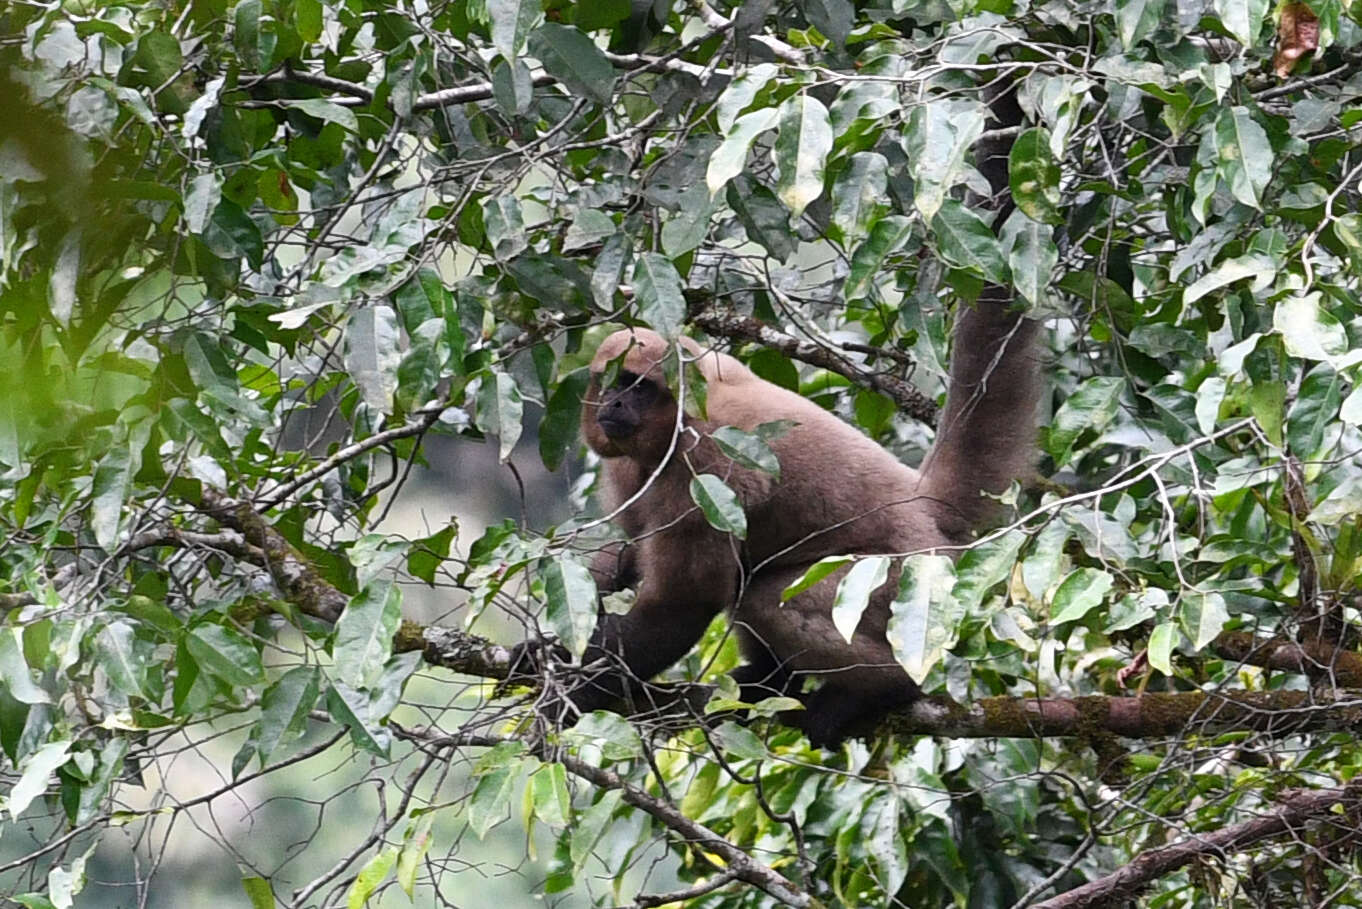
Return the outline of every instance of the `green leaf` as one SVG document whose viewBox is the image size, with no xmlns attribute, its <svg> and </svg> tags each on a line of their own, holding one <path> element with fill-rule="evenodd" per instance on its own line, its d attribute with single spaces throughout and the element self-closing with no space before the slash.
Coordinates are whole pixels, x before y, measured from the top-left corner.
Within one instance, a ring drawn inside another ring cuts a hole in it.
<svg viewBox="0 0 1362 909">
<path fill-rule="evenodd" d="M 24 704 L 42 704 L 51 703 L 51 696 L 33 681 L 30 667 L 24 655 L 22 629 L 10 626 L 0 627 L 0 677 L 10 697 Z"/>
<path fill-rule="evenodd" d="M 407 555 L 407 569 L 413 575 L 434 587 L 435 575 L 449 555 L 452 542 L 458 531 L 457 522 L 451 518 L 448 525 L 436 533 L 423 539 L 413 540 Z"/>
<path fill-rule="evenodd" d="M 643 253 L 635 263 L 632 281 L 641 319 L 665 338 L 672 339 L 678 336 L 686 313 L 686 304 L 683 296 L 681 279 L 671 261 L 659 253 Z"/>
<path fill-rule="evenodd" d="M 749 239 L 763 246 L 772 256 L 783 262 L 787 261 L 797 249 L 798 237 L 791 231 L 787 209 L 768 188 L 750 178 L 742 178 L 729 184 L 726 194 L 726 201 L 737 216 Z"/>
<path fill-rule="evenodd" d="M 392 640 L 401 621 L 401 592 L 397 585 L 387 582 L 374 582 L 364 587 L 347 605 L 336 625 L 336 636 L 332 651 L 336 677 L 355 689 L 367 689 L 376 682 L 392 652 Z"/>
<path fill-rule="evenodd" d="M 831 556 L 818 560 L 797 579 L 783 590 L 781 596 L 782 603 L 786 602 L 822 581 L 852 560 L 852 556 Z"/>
<path fill-rule="evenodd" d="M 964 178 L 967 169 L 966 156 L 984 130 L 985 110 L 979 102 L 937 99 L 913 107 L 909 116 L 903 146 L 915 184 L 914 203 L 926 221 L 934 222 L 947 200 L 947 192 Z"/>
<path fill-rule="evenodd" d="M 741 539 L 746 537 L 747 527 L 746 516 L 736 494 L 718 477 L 712 474 L 702 474 L 693 478 L 690 483 L 690 494 L 692 499 L 701 509 L 706 519 L 711 526 L 723 532 L 730 533 Z"/>
<path fill-rule="evenodd" d="M 1227 387 L 1227 381 L 1222 376 L 1211 376 L 1204 380 L 1197 389 L 1195 412 L 1199 430 L 1207 436 L 1213 432 L 1218 419 L 1221 405 L 1224 400 Z"/>
<path fill-rule="evenodd" d="M 369 700 L 364 693 L 355 690 L 337 679 L 327 688 L 327 708 L 333 720 L 347 728 L 353 745 L 373 755 L 386 758 L 390 747 L 390 737 L 386 730 L 378 726 L 371 718 Z"/>
<path fill-rule="evenodd" d="M 132 454 L 126 447 L 116 447 L 103 457 L 96 468 L 92 486 L 91 525 L 97 544 L 107 552 L 113 552 L 117 547 L 123 507 L 129 495 L 137 467 Z"/>
<path fill-rule="evenodd" d="M 826 159 L 832 148 L 833 136 L 827 110 L 820 101 L 801 92 L 791 97 L 780 107 L 778 131 L 774 149 L 775 162 L 779 171 L 776 184 L 778 196 L 790 210 L 792 217 L 799 217 L 807 206 L 823 193 Z"/>
<path fill-rule="evenodd" d="M 700 246 L 709 234 L 711 220 L 717 205 L 704 186 L 697 184 L 683 195 L 680 208 L 674 215 L 666 220 L 661 231 L 662 248 L 667 257 L 676 258 Z"/>
<path fill-rule="evenodd" d="M 1274 162 L 1272 147 L 1265 130 L 1251 116 L 1248 107 L 1237 106 L 1222 110 L 1216 121 L 1214 136 L 1218 161 L 1218 172 L 1236 199 L 1255 208 L 1261 208 L 1262 193 L 1272 177 Z M 1262 2 L 1265 10 L 1265 0 L 1247 0 L 1256 4 Z M 1238 4 L 1244 0 L 1227 0 L 1231 3 Z"/>
<path fill-rule="evenodd" d="M 965 612 L 952 593 L 956 578 L 953 564 L 948 557 L 921 553 L 903 559 L 897 594 L 892 602 L 887 636 L 895 658 L 915 682 L 922 684 L 931 670 L 956 640 L 958 622 Z"/>
<path fill-rule="evenodd" d="M 235 6 L 233 36 L 237 52 L 246 64 L 258 72 L 267 61 L 261 59 L 260 52 L 261 36 L 260 21 L 262 10 L 261 0 L 241 0 Z M 169 67 L 178 68 L 178 62 L 173 63 L 168 60 L 159 69 L 166 69 L 170 72 L 175 71 Z M 175 54 L 178 56 L 178 46 Z"/>
<path fill-rule="evenodd" d="M 126 695 L 139 697 L 144 695 L 147 666 L 146 655 L 137 648 L 132 625 L 124 620 L 108 623 L 101 631 L 97 643 L 98 664 L 104 671 L 115 689 Z"/>
<path fill-rule="evenodd" d="M 1161 23 L 1166 0 L 1116 0 L 1116 21 L 1122 45 L 1128 50 L 1156 30 Z"/>
<path fill-rule="evenodd" d="M 491 828 L 509 816 L 508 808 L 513 788 L 520 778 L 524 765 L 523 759 L 517 757 L 513 761 L 509 759 L 480 773 L 472 794 L 467 802 L 466 813 L 469 827 L 479 839 L 483 839 Z"/>
<path fill-rule="evenodd" d="M 414 899 L 415 879 L 425 855 L 428 851 L 433 839 L 431 832 L 436 815 L 435 810 L 424 810 L 415 823 L 406 830 L 396 866 L 396 879 L 409 899 Z"/>
<path fill-rule="evenodd" d="M 1355 384 L 1354 388 L 1342 402 L 1339 412 L 1339 418 L 1344 422 L 1350 425 L 1362 425 L 1362 384 Z"/>
<path fill-rule="evenodd" d="M 888 162 L 884 156 L 876 152 L 856 152 L 837 173 L 831 190 L 832 212 L 832 226 L 835 230 L 835 235 L 843 245 L 849 247 L 855 240 L 865 236 L 871 226 L 888 208 Z"/>
<path fill-rule="evenodd" d="M 318 0 L 295 0 L 294 7 L 295 22 L 299 36 L 304 43 L 314 43 L 319 39 L 322 33 L 324 24 L 322 3 Z"/>
<path fill-rule="evenodd" d="M 551 629 L 576 658 L 580 658 L 586 648 L 597 621 L 597 591 L 595 582 L 587 566 L 571 553 L 563 553 L 543 563 L 541 570 L 547 602 L 547 620 Z"/>
<path fill-rule="evenodd" d="M 347 909 L 363 909 L 369 898 L 392 871 L 397 861 L 398 847 L 394 845 L 388 845 L 371 858 L 361 869 L 347 893 Z"/>
<path fill-rule="evenodd" d="M 975 543 L 961 555 L 955 569 L 956 579 L 953 594 L 966 609 L 973 610 L 981 604 L 985 593 L 1011 576 L 1018 554 L 1028 538 L 1026 534 L 1016 530 L 1012 530 L 995 539 L 982 543 Z"/>
<path fill-rule="evenodd" d="M 521 254 L 528 248 L 521 207 L 518 199 L 508 195 L 500 195 L 484 200 L 482 208 L 484 228 L 493 254 L 498 261 L 506 262 Z"/>
<path fill-rule="evenodd" d="M 609 103 L 613 93 L 615 74 L 612 66 L 594 41 L 575 27 L 546 21 L 529 35 L 529 49 L 531 54 L 540 60 L 547 72 L 561 80 L 577 94 L 584 95 L 602 103 Z"/>
<path fill-rule="evenodd" d="M 527 112 L 533 100 L 534 87 L 531 72 L 523 60 L 517 59 L 509 63 L 504 60 L 499 61 L 494 65 L 492 73 L 492 84 L 493 96 L 500 108 L 507 114 L 519 115 Z"/>
<path fill-rule="evenodd" d="M 596 209 L 584 209 L 579 211 L 565 232 L 561 248 L 564 253 L 592 247 L 616 233 L 618 228 L 614 220 L 608 214 Z"/>
<path fill-rule="evenodd" d="M 553 827 L 563 827 L 568 824 L 571 813 L 571 801 L 567 785 L 565 768 L 560 763 L 549 763 L 541 766 L 531 775 L 528 782 L 534 813 L 542 822 Z"/>
<path fill-rule="evenodd" d="M 641 757 L 644 753 L 644 746 L 638 733 L 628 721 L 616 714 L 603 711 L 595 711 L 581 718 L 573 728 L 562 733 L 564 741 L 596 749 L 604 759 L 611 761 L 623 761 Z"/>
<path fill-rule="evenodd" d="M 185 225 L 193 233 L 199 234 L 204 231 L 221 197 L 222 177 L 214 171 L 197 175 L 191 182 L 190 187 L 184 198 Z"/>
<path fill-rule="evenodd" d="M 891 254 L 900 248 L 913 236 L 913 221 L 902 215 L 889 215 L 876 222 L 871 228 L 868 237 L 854 251 L 843 292 L 846 299 L 859 299 L 866 296 L 875 280 L 882 275 L 884 261 Z"/>
<path fill-rule="evenodd" d="M 1174 674 L 1171 660 L 1172 652 L 1178 642 L 1180 637 L 1177 625 L 1172 622 L 1163 622 L 1156 626 L 1150 637 L 1147 647 L 1148 663 L 1154 668 L 1165 675 L 1171 676 Z"/>
<path fill-rule="evenodd" d="M 494 46 L 506 61 L 514 61 L 524 47 L 528 37 L 543 17 L 543 10 L 541 0 L 487 0 L 487 11 L 491 19 L 491 35 Z"/>
<path fill-rule="evenodd" d="M 943 259 L 955 267 L 975 270 L 993 283 L 1006 283 L 1008 279 L 1007 267 L 996 237 L 984 221 L 961 203 L 953 199 L 945 199 L 931 220 L 931 227 Z"/>
<path fill-rule="evenodd" d="M 306 726 L 309 715 L 320 694 L 320 673 L 316 666 L 297 666 L 287 672 L 265 690 L 261 702 L 261 714 L 255 734 L 256 746 L 261 764 L 265 765 L 277 747 L 302 733 Z"/>
<path fill-rule="evenodd" d="M 600 309 L 607 311 L 614 309 L 614 301 L 623 275 L 631 260 L 632 252 L 630 241 L 622 234 L 616 234 L 607 240 L 596 258 L 596 263 L 590 278 L 590 287 L 592 299 Z"/>
<path fill-rule="evenodd" d="M 1051 135 L 1044 127 L 1036 127 L 1024 131 L 1015 141 L 1009 155 L 1009 184 L 1016 206 L 1032 221 L 1053 225 L 1062 223 L 1060 184 L 1061 173 L 1059 165 L 1051 151 Z M 1161 5 L 1163 0 L 1154 0 Z"/>
<path fill-rule="evenodd" d="M 768 752 L 761 740 L 750 729 L 731 721 L 725 721 L 712 733 L 722 749 L 733 759 L 760 760 L 768 756 Z"/>
<path fill-rule="evenodd" d="M 581 409 L 589 378 L 586 370 L 580 370 L 562 377 L 548 401 L 539 427 L 538 436 L 540 454 L 546 468 L 551 471 L 557 470 L 567 455 L 576 448 L 578 438 Z"/>
<path fill-rule="evenodd" d="M 397 384 L 397 370 L 401 360 L 401 354 L 396 312 L 388 305 L 371 305 L 362 307 L 351 316 L 345 332 L 346 348 L 345 364 L 348 373 L 359 389 L 367 406 L 379 414 L 390 413 Z"/>
<path fill-rule="evenodd" d="M 371 581 L 386 575 L 391 567 L 399 562 L 411 547 L 407 540 L 396 539 L 384 534 L 372 533 L 363 536 L 354 542 L 346 552 L 347 561 L 355 568 L 355 585 L 360 588 L 368 586 Z"/>
<path fill-rule="evenodd" d="M 1125 381 L 1118 377 L 1094 377 L 1084 381 L 1064 402 L 1056 413 L 1044 435 L 1046 449 L 1059 465 L 1066 463 L 1072 454 L 1072 446 L 1086 429 L 1099 433 L 1115 416 Z"/>
<path fill-rule="evenodd" d="M 483 431 L 496 435 L 499 440 L 499 458 L 504 462 L 509 459 L 523 431 L 522 421 L 524 410 L 523 400 L 515 379 L 508 373 L 495 371 L 489 376 L 484 376 L 479 392 L 477 423 Z"/>
<path fill-rule="evenodd" d="M 1184 304 L 1190 304 L 1208 294 L 1246 278 L 1252 278 L 1250 289 L 1254 292 L 1262 291 L 1272 284 L 1280 270 L 1279 264 L 1258 253 L 1252 253 L 1222 261 L 1186 288 L 1183 295 Z"/>
<path fill-rule="evenodd" d="M 1021 297 L 1034 305 L 1040 305 L 1058 259 L 1058 247 L 1054 240 L 1054 229 L 1031 218 L 1018 209 L 1010 216 L 1004 228 L 1004 240 L 1013 286 Z"/>
<path fill-rule="evenodd" d="M 1064 556 L 1064 548 L 1071 534 L 1070 529 L 1063 522 L 1051 521 L 1046 524 L 1037 536 L 1029 554 L 1022 563 L 1022 583 L 1034 599 L 1040 600 L 1054 584 L 1058 576 Z"/>
<path fill-rule="evenodd" d="M 729 136 L 740 114 L 751 105 L 760 91 L 780 73 L 778 67 L 771 63 L 761 63 L 745 69 L 729 82 L 715 105 L 715 114 L 720 135 Z"/>
<path fill-rule="evenodd" d="M 64 740 L 43 744 L 22 763 L 20 777 L 10 790 L 6 804 L 11 817 L 16 820 L 26 811 L 33 801 L 46 791 L 53 773 L 71 759 L 72 742 Z"/>
<path fill-rule="evenodd" d="M 1113 579 L 1107 571 L 1083 566 L 1069 574 L 1056 590 L 1051 606 L 1051 625 L 1058 625 L 1084 618 L 1090 610 L 1101 604 L 1106 595 L 1113 587 Z"/>
<path fill-rule="evenodd" d="M 1185 595 L 1181 600 L 1179 614 L 1179 621 L 1183 630 L 1191 640 L 1193 649 L 1198 651 L 1202 649 L 1218 636 L 1230 617 L 1224 597 L 1218 593 Z"/>
<path fill-rule="evenodd" d="M 190 654 L 201 669 L 233 686 L 248 686 L 263 681 L 264 674 L 259 652 L 251 641 L 239 632 L 218 624 L 206 623 L 192 627 L 185 638 L 185 644 Z"/>
<path fill-rule="evenodd" d="M 1321 295 L 1317 292 L 1290 295 L 1278 302 L 1273 315 L 1273 328 L 1282 335 L 1288 354 L 1292 356 L 1325 361 L 1340 369 L 1356 361 L 1356 357 L 1349 356 L 1349 342 L 1343 326 L 1333 315 L 1321 307 Z"/>
<path fill-rule="evenodd" d="M 1326 452 L 1326 447 L 1336 443 L 1336 436 L 1331 430 L 1335 425 L 1340 407 L 1340 380 L 1338 375 L 1328 364 L 1318 364 L 1308 372 L 1299 384 L 1296 396 L 1287 416 L 1287 449 L 1304 461 L 1318 461 Z"/>
<path fill-rule="evenodd" d="M 739 118 L 725 134 L 723 140 L 708 160 L 706 175 L 706 184 L 711 194 L 715 195 L 732 179 L 742 173 L 752 144 L 757 136 L 775 126 L 778 118 L 777 110 L 764 108 Z"/>
<path fill-rule="evenodd" d="M 277 905 L 270 881 L 265 878 L 251 875 L 241 877 L 242 888 L 247 895 L 252 909 L 274 909 Z"/>
<path fill-rule="evenodd" d="M 611 790 L 600 793 L 598 800 L 586 811 L 577 814 L 570 829 L 569 853 L 574 869 L 579 871 L 593 853 L 596 845 L 605 831 L 611 824 L 614 813 L 621 803 L 623 792 L 619 790 Z"/>
<path fill-rule="evenodd" d="M 334 123 L 351 133 L 359 133 L 359 126 L 356 116 L 350 108 L 319 98 L 288 101 L 284 102 L 287 107 L 297 109 L 310 116 L 315 117 L 329 123 Z"/>
<path fill-rule="evenodd" d="M 833 623 L 844 639 L 850 643 L 864 611 L 868 605 L 872 594 L 886 583 L 891 560 L 886 556 L 870 556 L 858 560 L 838 584 L 832 611 Z"/>
<path fill-rule="evenodd" d="M 1214 8 L 1226 30 L 1246 48 L 1252 48 L 1256 46 L 1263 21 L 1269 8 L 1268 0 L 1213 0 Z"/>
<path fill-rule="evenodd" d="M 731 426 L 720 426 L 711 433 L 711 437 L 726 456 L 742 467 L 763 472 L 778 480 L 780 475 L 780 465 L 775 453 L 762 437 Z"/>
</svg>

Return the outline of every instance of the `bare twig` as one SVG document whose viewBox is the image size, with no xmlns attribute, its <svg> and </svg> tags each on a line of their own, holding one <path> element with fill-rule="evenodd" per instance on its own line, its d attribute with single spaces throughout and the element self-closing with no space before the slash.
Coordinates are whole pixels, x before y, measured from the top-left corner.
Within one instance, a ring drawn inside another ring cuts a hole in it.
<svg viewBox="0 0 1362 909">
<path fill-rule="evenodd" d="M 749 316 L 706 308 L 692 314 L 691 322 L 713 336 L 753 342 L 778 351 L 793 359 L 842 375 L 856 384 L 884 394 L 892 399 L 903 413 L 933 425 L 938 411 L 935 402 L 905 380 L 893 375 L 866 370 L 828 348 L 799 339 Z"/>
<path fill-rule="evenodd" d="M 553 756 L 567 771 L 602 790 L 620 790 L 624 802 L 650 815 L 689 843 L 721 858 L 727 863 L 726 871 L 736 879 L 755 886 L 785 905 L 810 909 L 817 909 L 823 904 L 773 869 L 757 861 L 716 832 L 686 816 L 677 806 L 638 787 L 612 771 L 592 765 L 570 755 L 560 753 Z M 428 747 L 439 748 L 467 744 L 468 740 L 461 735 L 446 736 L 436 732 L 424 732 L 406 728 L 391 722 L 389 727 L 400 737 L 419 742 Z M 475 742 L 479 745 L 489 744 L 488 737 L 478 736 Z"/>
</svg>

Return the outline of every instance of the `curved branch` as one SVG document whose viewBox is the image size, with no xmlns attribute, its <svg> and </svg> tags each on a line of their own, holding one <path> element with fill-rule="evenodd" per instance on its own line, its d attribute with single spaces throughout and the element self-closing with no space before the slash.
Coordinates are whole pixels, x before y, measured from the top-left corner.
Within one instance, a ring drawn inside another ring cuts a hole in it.
<svg viewBox="0 0 1362 909">
<path fill-rule="evenodd" d="M 1348 805 L 1346 814 L 1334 821 L 1353 827 L 1348 815 L 1362 807 L 1362 778 L 1344 787 L 1311 791 L 1291 790 L 1280 797 L 1281 807 L 1260 817 L 1207 834 L 1193 834 L 1175 844 L 1143 852 L 1117 871 L 1037 905 L 1035 909 L 1077 909 L 1122 904 L 1162 876 L 1204 857 L 1220 857 L 1244 850 L 1262 841 L 1294 833 L 1304 824 L 1328 820 L 1336 804 Z"/>
</svg>

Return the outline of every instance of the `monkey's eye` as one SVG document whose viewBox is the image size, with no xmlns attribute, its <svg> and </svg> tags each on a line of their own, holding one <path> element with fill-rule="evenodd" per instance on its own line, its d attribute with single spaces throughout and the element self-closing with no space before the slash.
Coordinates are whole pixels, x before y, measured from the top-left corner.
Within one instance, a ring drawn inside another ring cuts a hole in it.
<svg viewBox="0 0 1362 909">
<path fill-rule="evenodd" d="M 620 370 L 617 377 L 614 387 L 618 389 L 633 388 L 642 388 L 652 385 L 651 381 L 637 374 L 624 370 Z"/>
</svg>

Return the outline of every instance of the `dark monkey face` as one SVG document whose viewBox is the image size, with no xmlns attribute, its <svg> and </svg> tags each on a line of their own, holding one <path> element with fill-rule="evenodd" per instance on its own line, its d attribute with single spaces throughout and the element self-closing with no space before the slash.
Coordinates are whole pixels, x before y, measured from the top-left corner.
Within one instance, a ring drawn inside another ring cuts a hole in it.
<svg viewBox="0 0 1362 909">
<path fill-rule="evenodd" d="M 602 342 L 591 364 L 591 379 L 583 403 L 581 423 L 584 439 L 593 451 L 606 458 L 627 457 L 651 469 L 665 456 L 678 429 L 677 400 L 668 385 L 666 376 L 679 366 L 678 356 L 699 371 L 706 382 L 721 382 L 727 370 L 735 377 L 746 372 L 732 357 L 704 348 L 685 336 L 669 341 L 648 329 L 636 328 L 617 331 Z"/>
<path fill-rule="evenodd" d="M 665 452 L 675 427 L 675 404 L 669 392 L 654 379 L 627 369 L 619 369 L 610 387 L 600 388 L 609 375 L 593 374 L 585 403 L 584 424 L 586 439 L 591 448 L 604 457 L 629 456 L 639 458 L 658 456 Z"/>
<path fill-rule="evenodd" d="M 595 419 L 605 435 L 613 441 L 622 441 L 634 436 L 644 422 L 649 411 L 663 393 L 652 380 L 622 369 L 612 388 L 603 396 Z"/>
<path fill-rule="evenodd" d="M 637 329 L 615 333 L 603 342 L 592 362 L 590 383 L 583 404 L 582 425 L 585 441 L 597 453 L 606 458 L 627 457 L 642 461 L 654 461 L 665 455 L 676 427 L 676 401 L 666 385 L 664 363 L 677 357 L 674 347 L 652 332 Z"/>
</svg>

